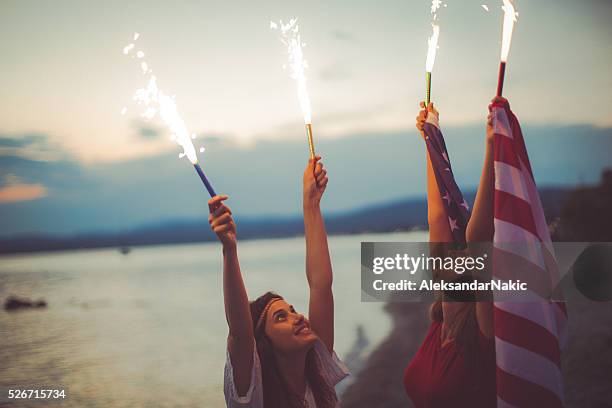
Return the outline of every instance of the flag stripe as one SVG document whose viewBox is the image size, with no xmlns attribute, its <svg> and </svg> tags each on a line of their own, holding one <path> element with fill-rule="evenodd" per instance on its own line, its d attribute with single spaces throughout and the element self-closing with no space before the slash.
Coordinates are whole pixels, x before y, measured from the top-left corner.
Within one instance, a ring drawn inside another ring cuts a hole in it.
<svg viewBox="0 0 612 408">
<path fill-rule="evenodd" d="M 535 323 L 550 333 L 555 334 L 557 333 L 557 326 L 555 320 L 555 313 L 553 309 L 557 308 L 554 304 L 550 304 L 542 302 L 541 307 L 529 309 L 526 313 L 524 304 L 520 302 L 495 302 L 495 308 L 497 309 L 512 314 L 520 315 L 524 319 L 531 321 L 534 325 Z"/>
<path fill-rule="evenodd" d="M 519 375 L 515 375 L 505 372 L 498 367 L 497 372 L 498 395 L 500 399 L 504 400 L 506 404 L 510 404 L 517 407 L 524 408 L 563 408 L 562 400 L 557 397 L 557 395 L 542 387 L 537 384 L 525 380 Z"/>
<path fill-rule="evenodd" d="M 504 241 L 499 241 L 494 243 L 494 248 L 504 251 L 509 252 L 522 257 L 538 266 L 540 268 L 544 270 L 548 264 L 543 253 L 541 242 L 532 233 L 514 224 L 498 219 L 494 219 L 494 228 L 499 232 L 504 234 Z"/>
<path fill-rule="evenodd" d="M 496 109 L 493 118 L 493 126 L 494 134 L 503 136 L 507 137 L 511 139 L 513 138 L 511 127 L 509 123 L 508 117 L 504 109 Z"/>
<path fill-rule="evenodd" d="M 493 274 L 496 279 L 500 279 L 506 281 L 513 281 L 517 280 L 526 284 L 529 291 L 499 293 L 496 299 L 501 301 L 502 299 L 519 302 L 549 300 L 555 288 L 549 277 L 544 270 L 519 255 L 496 248 L 494 248 L 493 255 Z"/>
<path fill-rule="evenodd" d="M 521 166 L 517 156 L 514 151 L 514 144 L 512 140 L 502 136 L 496 136 L 494 140 L 494 161 L 498 162 L 502 162 L 516 168 L 520 170 Z"/>
<path fill-rule="evenodd" d="M 498 368 L 510 374 L 521 377 L 522 379 L 531 383 L 536 384 L 554 394 L 558 399 L 562 400 L 563 396 L 560 386 L 561 380 L 561 373 L 558 365 L 551 362 L 546 358 L 538 354 L 496 337 L 495 342 L 498 353 L 497 364 Z"/>
<path fill-rule="evenodd" d="M 550 253 L 554 253 L 554 248 L 553 250 L 548 227 L 546 222 L 539 194 L 534 181 L 531 176 L 524 178 L 524 182 L 530 198 L 529 200 L 532 204 L 534 221 L 538 235 L 547 246 Z M 521 166 L 523 174 L 530 174 L 526 164 L 521 161 Z"/>
<path fill-rule="evenodd" d="M 560 359 L 559 346 L 557 338 L 554 334 L 556 330 L 552 332 L 533 322 L 523 317 L 533 309 L 538 309 L 541 307 L 535 302 L 531 302 L 521 304 L 527 313 L 521 313 L 520 316 L 506 312 L 502 309 L 496 308 L 495 312 L 498 318 L 504 319 L 505 324 L 495 326 L 495 336 L 501 340 L 506 341 L 540 355 L 548 359 L 560 369 Z M 531 336 L 525 336 L 517 335 L 517 333 L 524 333 L 529 332 Z"/>
<path fill-rule="evenodd" d="M 515 224 L 531 233 L 539 238 L 538 232 L 536 227 L 531 208 L 529 203 L 503 191 L 495 190 L 495 194 L 494 198 L 497 204 L 495 210 L 495 218 Z"/>
<path fill-rule="evenodd" d="M 499 190 L 512 195 L 529 203 L 530 201 L 529 192 L 523 180 L 523 175 L 520 169 L 503 162 L 497 161 L 494 164 L 495 176 L 495 189 Z"/>
<path fill-rule="evenodd" d="M 517 243 L 521 242 L 530 244 L 539 242 L 538 237 L 532 233 L 510 222 L 495 218 L 494 219 L 494 227 L 496 236 L 499 238 L 495 243 L 495 246 L 503 242 L 510 243 Z M 502 242 L 500 237 L 504 237 Z"/>
<path fill-rule="evenodd" d="M 559 281 L 559 274 L 541 202 L 534 179 L 523 136 L 516 116 L 506 107 L 494 106 L 492 111 L 495 136 L 494 147 L 495 192 L 494 197 L 494 276 L 519 277 L 527 282 L 530 290 L 524 297 L 537 299 L 538 295 L 549 295 Z M 496 346 L 498 407 L 563 407 L 563 394 L 562 377 L 560 367 L 560 345 L 564 340 L 567 316 L 563 305 L 544 298 L 529 303 L 501 302 L 501 293 L 495 293 L 494 320 Z"/>
</svg>

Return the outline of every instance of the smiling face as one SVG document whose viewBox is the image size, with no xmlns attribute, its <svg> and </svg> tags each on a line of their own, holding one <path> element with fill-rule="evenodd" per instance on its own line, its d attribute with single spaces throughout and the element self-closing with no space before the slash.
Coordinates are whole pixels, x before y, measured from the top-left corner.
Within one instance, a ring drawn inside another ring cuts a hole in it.
<svg viewBox="0 0 612 408">
<path fill-rule="evenodd" d="M 303 315 L 296 312 L 292 305 L 288 304 L 285 300 L 280 299 L 273 302 L 267 313 L 265 327 L 265 334 L 278 352 L 285 354 L 291 354 L 304 351 L 308 349 L 313 345 L 317 338 L 316 334 L 311 330 L 309 321 Z"/>
</svg>

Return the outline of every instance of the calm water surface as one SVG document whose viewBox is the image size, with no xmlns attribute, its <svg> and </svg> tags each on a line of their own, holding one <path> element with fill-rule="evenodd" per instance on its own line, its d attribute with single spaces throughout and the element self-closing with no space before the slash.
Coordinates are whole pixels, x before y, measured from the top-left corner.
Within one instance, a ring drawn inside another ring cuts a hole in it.
<svg viewBox="0 0 612 408">
<path fill-rule="evenodd" d="M 66 388 L 68 399 L 52 406 L 72 407 L 223 407 L 222 378 L 227 330 L 223 309 L 220 246 L 216 243 L 136 248 L 127 256 L 111 249 L 8 257 L 0 257 L 0 302 L 12 295 L 47 300 L 48 309 L 13 312 L 0 311 L 0 389 L 13 388 Z M 427 232 L 330 237 L 330 243 L 334 273 L 336 351 L 343 358 L 356 340 L 356 327 L 361 324 L 370 343 L 365 352 L 369 352 L 390 330 L 390 322 L 381 303 L 360 303 L 360 241 L 421 241 L 427 239 Z M 239 253 L 249 295 L 253 298 L 268 290 L 276 290 L 303 312 L 307 311 L 308 293 L 304 269 L 304 242 L 301 238 L 240 242 Z M 46 402 L 30 404 L 35 407 L 46 406 Z M 30 406 L 22 403 L 5 406 Z"/>
</svg>

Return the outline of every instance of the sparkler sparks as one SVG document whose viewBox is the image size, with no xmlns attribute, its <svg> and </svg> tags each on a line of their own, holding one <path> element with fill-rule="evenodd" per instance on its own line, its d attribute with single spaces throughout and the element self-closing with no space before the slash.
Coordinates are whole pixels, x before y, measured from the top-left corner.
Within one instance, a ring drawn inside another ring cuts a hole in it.
<svg viewBox="0 0 612 408">
<path fill-rule="evenodd" d="M 507 62 L 509 52 L 511 43 L 514 24 L 517 20 L 518 15 L 511 0 L 503 0 L 503 4 L 502 9 L 504 13 L 501 55 L 501 62 Z"/>
<path fill-rule="evenodd" d="M 312 131 L 312 123 L 310 99 L 307 91 L 306 82 L 305 69 L 308 68 L 308 62 L 304 59 L 303 50 L 305 45 L 301 40 L 297 18 L 293 18 L 286 24 L 281 20 L 278 24 L 274 22 L 270 22 L 270 28 L 276 30 L 280 29 L 280 37 L 281 41 L 287 48 L 289 59 L 289 66 L 291 69 L 291 77 L 296 80 L 297 90 L 299 103 L 303 114 L 311 158 L 315 157 L 314 145 Z"/>
<path fill-rule="evenodd" d="M 187 157 L 192 164 L 205 185 L 211 196 L 216 195 L 198 163 L 197 153 L 192 141 L 196 135 L 188 132 L 186 124 L 180 115 L 178 109 L 174 96 L 169 96 L 160 89 L 157 84 L 157 78 L 153 74 L 146 61 L 142 60 L 140 64 L 143 75 L 149 75 L 147 87 L 136 90 L 133 96 L 133 100 L 140 105 L 144 106 L 145 110 L 141 113 L 141 117 L 151 121 L 157 114 L 171 132 L 170 139 L 178 144 L 183 148 L 183 152 L 179 153 L 179 158 Z M 136 46 L 132 43 L 125 47 L 123 51 L 127 56 Z M 137 51 L 135 58 L 142 59 L 145 52 Z M 140 34 L 135 32 L 134 37 L 134 42 L 139 38 Z M 203 146 L 199 152 L 204 152 Z M 122 114 L 127 110 L 124 107 Z"/>
<path fill-rule="evenodd" d="M 137 104 L 144 106 L 144 110 L 140 116 L 147 120 L 151 120 L 158 115 L 167 126 L 171 133 L 171 139 L 180 145 L 183 149 L 181 157 L 186 156 L 192 164 L 196 164 L 198 161 L 195 149 L 185 123 L 180 115 L 174 98 L 169 96 L 158 88 L 156 75 L 152 75 L 147 62 L 143 60 L 140 65 L 143 74 L 149 74 L 148 83 L 146 88 L 137 89 L 134 94 L 133 99 Z M 129 54 L 136 47 L 133 43 L 124 48 L 124 54 Z M 142 59 L 144 56 L 144 51 L 136 51 L 136 58 Z M 134 40 L 139 39 L 139 33 L 134 33 Z M 128 47 L 127 53 L 125 52 Z"/>
<path fill-rule="evenodd" d="M 514 24 L 517 20 L 518 13 L 517 13 L 511 0 L 503 0 L 503 4 L 502 9 L 504 13 L 501 50 L 500 65 L 498 76 L 497 97 L 502 95 L 506 64 L 507 61 L 511 43 Z"/>
<path fill-rule="evenodd" d="M 282 19 L 279 23 L 271 22 L 270 26 L 271 29 L 280 31 L 280 38 L 282 43 L 287 47 L 288 57 L 288 63 L 291 70 L 291 78 L 295 79 L 297 87 L 298 99 L 304 118 L 305 124 L 312 124 L 310 100 L 306 85 L 305 69 L 308 68 L 308 62 L 304 59 L 303 50 L 305 45 L 301 40 L 297 18 L 293 18 L 287 23 L 283 23 Z"/>
<path fill-rule="evenodd" d="M 433 14 L 432 29 L 432 35 L 428 39 L 428 49 L 426 63 L 426 72 L 432 72 L 435 61 L 436 54 L 438 46 L 439 30 L 439 25 L 433 22 L 437 20 L 437 10 L 442 6 L 447 7 L 441 0 L 432 0 L 431 11 L 432 16 Z"/>
<path fill-rule="evenodd" d="M 128 55 L 131 50 L 135 47 L 135 44 L 133 43 L 131 43 L 127 45 L 123 48 L 123 53 L 124 55 Z"/>
<path fill-rule="evenodd" d="M 175 100 L 157 87 L 157 77 L 151 74 L 147 87 L 136 90 L 133 99 L 140 105 L 144 106 L 145 110 L 141 115 L 144 119 L 151 120 L 158 114 L 161 119 L 168 127 L 171 133 L 170 138 L 182 147 L 183 151 L 178 157 L 186 156 L 192 164 L 196 164 L 198 161 L 195 149 L 185 123 L 179 113 Z"/>
<path fill-rule="evenodd" d="M 435 62 L 436 53 L 438 46 L 439 30 L 439 26 L 433 23 L 432 24 L 432 34 L 428 40 L 428 49 L 426 63 L 426 71 L 431 73 Z"/>
<path fill-rule="evenodd" d="M 438 47 L 438 42 L 440 30 L 439 25 L 435 23 L 437 20 L 437 10 L 442 6 L 446 7 L 447 5 L 440 0 L 432 0 L 431 13 L 433 16 L 431 26 L 432 24 L 432 35 L 428 39 L 428 48 L 426 60 L 426 98 L 425 102 L 427 107 L 430 101 L 431 83 L 431 75 L 433 68 Z"/>
<path fill-rule="evenodd" d="M 436 11 L 442 6 L 442 1 L 440 0 L 432 0 L 431 13 L 435 15 Z"/>
</svg>

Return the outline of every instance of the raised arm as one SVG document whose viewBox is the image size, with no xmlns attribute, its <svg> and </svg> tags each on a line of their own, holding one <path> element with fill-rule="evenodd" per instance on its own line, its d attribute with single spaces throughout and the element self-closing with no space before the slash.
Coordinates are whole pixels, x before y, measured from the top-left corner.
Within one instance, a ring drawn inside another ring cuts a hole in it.
<svg viewBox="0 0 612 408">
<path fill-rule="evenodd" d="M 329 351 L 333 352 L 334 334 L 334 305 L 332 289 L 333 275 L 327 240 L 327 235 L 320 207 L 320 201 L 328 183 L 327 173 L 320 161 L 320 155 L 314 159 L 310 159 L 304 173 L 303 182 L 303 203 L 306 249 L 306 274 L 310 290 L 309 307 L 309 319 L 313 330 L 323 342 Z"/>
<path fill-rule="evenodd" d="M 466 231 L 466 238 L 468 243 L 493 242 L 494 232 L 494 190 L 495 186 L 494 165 L 494 132 L 492 120 L 492 114 L 490 111 L 487 120 L 485 150 L 485 154 L 482 173 L 473 209 Z M 491 302 L 486 301 L 484 302 L 477 302 L 476 309 L 477 320 L 481 331 L 486 337 L 493 337 L 493 312 Z M 509 107 L 507 100 L 501 97 L 495 97 L 488 109 L 491 111 L 493 104 Z"/>
<path fill-rule="evenodd" d="M 466 238 L 468 242 L 492 242 L 494 231 L 493 217 L 494 193 L 494 161 L 493 144 L 494 138 L 492 120 L 492 113 L 490 112 L 487 119 L 485 150 L 485 154 L 481 177 L 476 196 L 471 216 L 466 231 Z"/>
<path fill-rule="evenodd" d="M 223 202 L 228 196 L 216 196 L 208 201 L 210 211 L 209 220 L 212 229 L 216 234 L 223 246 L 223 287 L 225 310 L 226 317 L 229 329 L 228 340 L 228 347 L 234 375 L 234 383 L 240 396 L 246 395 L 251 381 L 251 375 L 253 363 L 254 334 L 247 294 L 242 277 L 237 253 L 236 232 L 236 226 L 231 215 L 231 210 Z"/>
<path fill-rule="evenodd" d="M 427 171 L 427 199 L 428 209 L 429 241 L 433 243 L 439 243 L 452 242 L 453 240 L 444 206 L 428 151 L 426 149 Z M 424 139 L 425 137 L 423 127 L 428 115 L 434 115 L 437 121 L 439 115 L 431 102 L 425 110 L 425 102 L 421 102 L 421 110 L 416 119 L 417 121 L 416 126 Z"/>
</svg>

